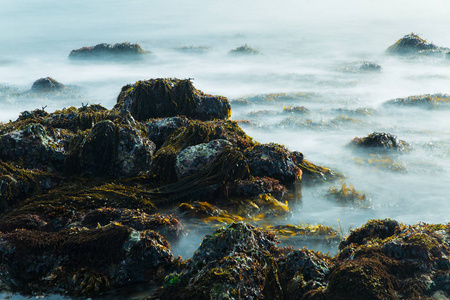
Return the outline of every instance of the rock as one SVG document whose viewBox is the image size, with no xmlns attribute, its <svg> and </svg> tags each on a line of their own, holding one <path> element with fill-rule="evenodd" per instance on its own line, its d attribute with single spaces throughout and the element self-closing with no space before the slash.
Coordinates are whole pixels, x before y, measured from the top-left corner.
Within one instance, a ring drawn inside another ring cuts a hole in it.
<svg viewBox="0 0 450 300">
<path fill-rule="evenodd" d="M 98 44 L 95 46 L 85 47 L 78 49 L 72 50 L 69 55 L 69 58 L 74 59 L 97 59 L 101 58 L 122 57 L 128 57 L 126 58 L 135 57 L 140 57 L 145 54 L 150 52 L 142 50 L 141 45 L 126 42 L 124 43 L 117 43 L 113 45 L 104 43 Z"/>
<path fill-rule="evenodd" d="M 255 177 L 248 180 L 237 180 L 227 187 L 227 193 L 230 197 L 247 198 L 261 195 L 266 194 L 270 194 L 278 199 L 282 199 L 283 197 L 288 191 L 284 185 L 280 184 L 279 180 L 269 177 Z"/>
<path fill-rule="evenodd" d="M 208 143 L 204 143 L 192 146 L 186 148 L 180 152 L 176 159 L 175 170 L 179 179 L 180 179 L 205 170 L 208 167 L 213 164 L 218 157 L 220 153 L 222 153 L 226 146 L 230 147 L 232 144 L 226 140 L 221 139 L 217 139 L 212 141 Z"/>
<path fill-rule="evenodd" d="M 225 120 L 229 119 L 231 110 L 230 105 L 226 97 L 208 95 L 196 89 L 189 79 L 182 80 L 176 79 L 164 79 L 160 78 L 137 82 L 133 85 L 124 86 L 118 97 L 117 102 L 114 108 L 118 110 L 128 110 L 135 119 L 139 121 L 144 121 L 152 118 L 182 116 L 183 115 L 189 118 L 203 120 L 221 119 Z"/>
<path fill-rule="evenodd" d="M 7 161 L 11 161 L 23 163 L 23 166 L 30 169 L 39 169 L 51 171 L 61 171 L 64 163 L 65 155 L 64 145 L 60 139 L 55 138 L 59 131 L 47 130 L 43 125 L 36 123 L 31 123 L 23 128 L 9 132 L 0 136 L 0 159 Z"/>
<path fill-rule="evenodd" d="M 96 176 L 126 176 L 124 177 L 136 176 L 139 172 L 146 171 L 151 167 L 151 159 L 155 149 L 154 143 L 146 138 L 136 128 L 126 125 L 118 125 L 109 120 L 96 123 L 93 128 L 73 141 L 71 147 L 71 151 L 65 165 L 66 170 L 69 174 L 78 173 L 90 174 Z"/>
<path fill-rule="evenodd" d="M 153 280 L 161 280 L 164 275 L 164 268 L 171 269 L 174 262 L 174 258 L 168 244 L 163 237 L 152 231 L 135 231 L 128 227 L 111 224 L 106 226 L 94 229 L 71 229 L 53 233 L 48 233 L 31 230 L 21 230 L 0 234 L 0 251 L 2 258 L 2 279 L 14 289 L 18 289 L 24 292 L 55 293 L 89 296 L 98 295 L 114 287 Z"/>
<path fill-rule="evenodd" d="M 398 98 L 385 102 L 384 105 L 408 106 L 430 109 L 435 109 L 443 107 L 448 107 L 450 104 L 450 95 L 446 94 L 426 94 L 422 95 L 418 95 L 412 96 L 405 98 Z"/>
<path fill-rule="evenodd" d="M 58 91 L 64 88 L 65 86 L 54 79 L 50 77 L 45 77 L 47 78 L 41 78 L 35 81 L 31 87 L 31 91 L 36 92 L 49 92 Z"/>
<path fill-rule="evenodd" d="M 241 223 L 235 223 L 217 230 L 204 238 L 201 245 L 194 255 L 187 263 L 185 268 L 179 273 L 173 273 L 165 278 L 164 287 L 160 289 L 153 295 L 152 299 L 272 299 L 277 295 L 279 300 L 282 295 L 281 288 L 277 278 L 275 259 L 280 256 L 281 251 L 277 246 L 277 241 L 274 236 L 252 226 Z"/>
<path fill-rule="evenodd" d="M 298 179 L 301 179 L 302 170 L 297 165 L 297 157 L 283 146 L 277 144 L 272 143 L 268 144 L 257 145 L 252 148 L 246 150 L 245 153 L 251 174 L 255 176 L 266 176 L 274 178 L 283 183 L 291 183 Z"/>
<path fill-rule="evenodd" d="M 417 35 L 413 33 L 406 35 L 388 48 L 386 52 L 390 54 L 404 55 L 419 54 L 432 54 L 436 52 L 441 53 L 447 48 L 442 48 L 428 42 Z"/>
<path fill-rule="evenodd" d="M 230 51 L 229 54 L 236 55 L 256 55 L 260 54 L 260 51 L 256 50 L 246 44 Z"/>
<path fill-rule="evenodd" d="M 410 149 L 410 145 L 403 141 L 398 139 L 397 137 L 388 133 L 381 133 L 375 132 L 370 134 L 366 137 L 362 138 L 355 137 L 351 142 L 351 146 L 352 145 L 364 148 L 369 148 L 388 149 L 386 150 L 393 149 L 399 151 L 405 151 Z"/>
<path fill-rule="evenodd" d="M 366 61 L 363 61 L 359 67 L 359 70 L 363 72 L 380 72 L 382 68 L 381 67 L 381 66 L 375 63 Z"/>
<path fill-rule="evenodd" d="M 147 137 L 155 143 L 158 150 L 164 143 L 168 137 L 170 135 L 175 132 L 178 128 L 186 127 L 189 123 L 188 119 L 184 117 L 170 117 L 168 118 L 162 118 L 152 119 L 148 120 L 145 124 L 147 131 Z"/>
</svg>

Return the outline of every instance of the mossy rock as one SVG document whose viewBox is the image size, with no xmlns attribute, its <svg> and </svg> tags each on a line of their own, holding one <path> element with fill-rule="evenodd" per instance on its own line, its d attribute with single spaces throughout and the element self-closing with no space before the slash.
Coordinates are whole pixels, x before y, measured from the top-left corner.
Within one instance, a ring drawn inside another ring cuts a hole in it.
<svg viewBox="0 0 450 300">
<path fill-rule="evenodd" d="M 225 120 L 229 119 L 231 111 L 230 105 L 226 97 L 208 95 L 195 88 L 189 79 L 184 80 L 168 78 L 161 78 L 135 82 L 135 84 L 124 86 L 117 99 L 116 110 L 128 110 L 135 119 L 139 121 L 144 121 L 152 118 L 182 116 L 183 115 L 189 118 L 203 120 L 221 119 Z"/>
</svg>

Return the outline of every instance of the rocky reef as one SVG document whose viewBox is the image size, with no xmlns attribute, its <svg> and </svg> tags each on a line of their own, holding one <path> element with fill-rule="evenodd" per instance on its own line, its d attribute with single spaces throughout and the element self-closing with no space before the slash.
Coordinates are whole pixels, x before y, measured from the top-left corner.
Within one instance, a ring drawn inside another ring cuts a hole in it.
<svg viewBox="0 0 450 300">
<path fill-rule="evenodd" d="M 289 245 L 290 241 L 310 239 L 336 245 L 343 238 L 338 230 L 318 224 L 273 224 L 273 220 L 283 220 L 301 196 L 301 185 L 319 184 L 343 177 L 339 173 L 307 161 L 302 154 L 275 143 L 261 144 L 249 137 L 236 122 L 230 120 L 230 105 L 225 97 L 207 95 L 195 88 L 190 80 L 160 78 L 141 81 L 124 86 L 112 110 L 97 104 L 66 108 L 50 113 L 42 109 L 24 112 L 14 121 L 0 125 L 0 290 L 31 295 L 56 294 L 85 297 L 92 297 L 139 284 L 156 291 L 148 299 L 359 299 L 424 299 L 440 294 L 449 296 L 448 225 L 403 225 L 391 220 L 373 220 L 350 234 L 339 246 L 340 252 L 334 257 L 304 248 L 296 250 Z M 174 255 L 171 247 L 197 227 L 207 228 L 209 233 L 191 258 L 186 260 Z M 364 201 L 366 197 L 349 186 L 329 192 L 340 201 Z M 387 135 L 389 147 L 401 143 Z"/>
<path fill-rule="evenodd" d="M 355 147 L 377 149 L 384 149 L 386 150 L 391 149 L 399 151 L 404 151 L 409 150 L 411 146 L 403 140 L 399 140 L 396 136 L 388 133 L 384 133 L 374 132 L 363 138 L 356 137 L 352 140 L 350 144 Z"/>
<path fill-rule="evenodd" d="M 117 58 L 121 57 L 134 58 L 140 57 L 145 54 L 151 52 L 143 50 L 139 44 L 133 44 L 126 42 L 122 43 L 117 43 L 113 45 L 111 44 L 104 43 L 72 50 L 69 55 L 69 58 L 74 59 L 90 59 L 113 58 Z"/>
<path fill-rule="evenodd" d="M 253 48 L 246 44 L 243 45 L 230 51 L 229 54 L 234 55 L 256 55 L 260 54 L 260 51 Z"/>
</svg>

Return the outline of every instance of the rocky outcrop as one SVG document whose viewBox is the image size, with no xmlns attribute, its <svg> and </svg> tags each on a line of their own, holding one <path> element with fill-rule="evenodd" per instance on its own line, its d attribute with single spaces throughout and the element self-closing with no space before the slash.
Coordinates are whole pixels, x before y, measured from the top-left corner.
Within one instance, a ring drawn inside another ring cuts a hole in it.
<svg viewBox="0 0 450 300">
<path fill-rule="evenodd" d="M 405 151 L 410 149 L 410 145 L 404 141 L 400 140 L 395 136 L 388 133 L 381 133 L 375 132 L 370 134 L 366 137 L 362 138 L 356 137 L 351 141 L 351 145 L 363 148 L 382 149 L 388 150 L 390 149 L 400 151 Z"/>
<path fill-rule="evenodd" d="M 234 55 L 256 55 L 260 54 L 260 51 L 252 48 L 246 44 L 230 51 L 229 54 Z"/>
<path fill-rule="evenodd" d="M 204 120 L 220 119 L 225 120 L 230 117 L 231 109 L 230 105 L 226 97 L 208 95 L 195 88 L 189 79 L 182 80 L 176 79 L 164 79 L 160 78 L 143 81 L 139 81 L 132 85 L 124 86 L 118 97 L 115 109 L 129 111 L 136 120 L 141 121 L 145 121 L 151 118 L 183 116 L 193 119 Z"/>
<path fill-rule="evenodd" d="M 413 33 L 406 35 L 388 48 L 386 52 L 390 54 L 403 55 L 412 55 L 416 54 L 429 55 L 436 54 L 436 53 L 441 55 L 449 49 L 447 48 L 442 48 L 437 46 L 432 43 L 428 42 L 417 35 Z"/>
<path fill-rule="evenodd" d="M 116 58 L 125 57 L 130 58 L 135 57 L 140 57 L 145 54 L 150 52 L 143 50 L 139 44 L 133 44 L 127 42 L 123 43 L 117 43 L 113 45 L 104 43 L 93 46 L 79 48 L 71 51 L 68 58 L 75 59 L 91 59 L 112 58 Z"/>
<path fill-rule="evenodd" d="M 65 86 L 54 79 L 50 77 L 45 77 L 47 78 L 41 78 L 35 81 L 31 87 L 31 91 L 36 92 L 49 92 L 58 91 L 64 88 Z"/>
<path fill-rule="evenodd" d="M 384 103 L 385 106 L 396 106 L 415 107 L 429 109 L 449 108 L 450 104 L 450 95 L 446 94 L 425 94 L 423 95 L 419 95 L 411 96 L 404 98 L 398 98 L 390 100 Z"/>
</svg>

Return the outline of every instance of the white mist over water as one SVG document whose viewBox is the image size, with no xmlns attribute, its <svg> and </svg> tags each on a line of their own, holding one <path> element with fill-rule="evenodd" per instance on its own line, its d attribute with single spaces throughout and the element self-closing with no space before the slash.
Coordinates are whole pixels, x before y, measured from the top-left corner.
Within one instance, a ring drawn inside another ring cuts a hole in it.
<svg viewBox="0 0 450 300">
<path fill-rule="evenodd" d="M 232 105 L 233 119 L 249 118 L 248 112 L 267 109 L 275 113 L 252 119 L 253 126 L 242 126 L 257 141 L 282 143 L 291 150 L 301 151 L 309 161 L 338 170 L 347 176 L 346 180 L 371 198 L 371 208 L 361 209 L 338 205 L 325 197 L 329 184 L 303 188 L 302 201 L 285 223 L 321 223 L 337 227 L 338 218 L 345 230 L 359 226 L 371 218 L 393 218 L 406 223 L 426 222 L 439 223 L 450 221 L 449 190 L 450 122 L 448 118 L 449 111 L 383 107 L 382 103 L 390 99 L 426 93 L 450 93 L 450 62 L 440 57 L 413 59 L 385 56 L 384 50 L 404 35 L 413 32 L 440 46 L 450 46 L 449 23 L 450 2 L 442 0 L 422 1 L 363 1 L 359 0 L 325 1 L 302 0 L 262 1 L 239 0 L 221 1 L 202 0 L 194 1 L 109 1 L 3 0 L 0 11 L 0 121 L 15 120 L 20 112 L 46 106 L 48 112 L 73 105 L 79 107 L 83 103 L 99 103 L 108 108 L 112 107 L 122 86 L 139 80 L 160 77 L 195 78 L 193 85 L 207 93 L 223 95 L 231 99 L 257 94 L 298 92 L 313 93 L 315 97 L 294 103 L 273 103 L 249 106 Z M 412 144 L 414 149 L 404 154 L 393 153 L 389 156 L 405 167 L 407 172 L 399 173 L 357 164 L 355 158 L 365 156 L 346 147 L 352 138 L 365 136 L 375 131 L 389 132 Z M 153 53 L 141 61 L 97 62 L 70 61 L 67 56 L 72 49 L 104 43 L 125 42 L 137 43 Z M 27 91 L 36 79 L 51 76 L 63 84 L 77 87 L 77 97 L 58 98 L 16 96 L 10 90 Z M 305 106 L 313 113 L 306 118 L 324 124 L 315 127 L 278 125 L 288 117 L 282 114 L 282 105 Z M 371 61 L 383 66 L 380 73 L 370 74 L 344 71 L 360 61 Z M 227 52 L 245 44 L 261 51 L 262 55 L 247 57 L 231 57 Z M 204 46 L 212 49 L 206 53 L 195 54 L 178 51 L 181 46 Z M 330 121 L 342 115 L 359 120 L 330 126 Z M 360 108 L 372 109 L 369 115 L 351 115 L 350 111 Z"/>
</svg>

